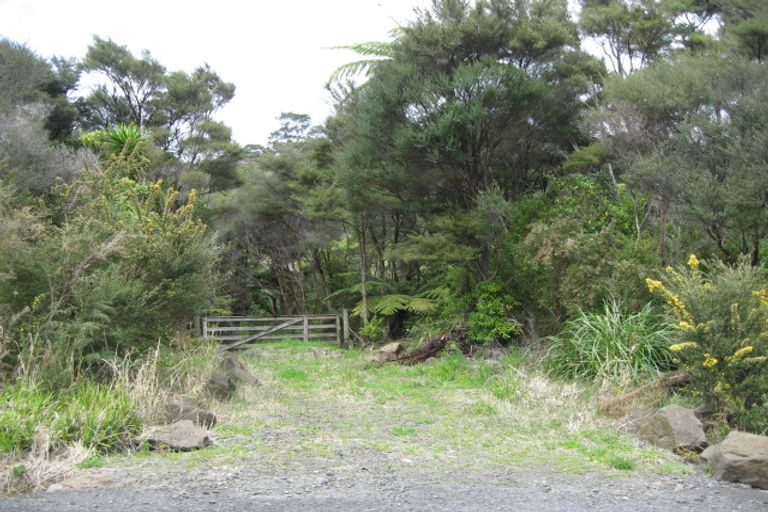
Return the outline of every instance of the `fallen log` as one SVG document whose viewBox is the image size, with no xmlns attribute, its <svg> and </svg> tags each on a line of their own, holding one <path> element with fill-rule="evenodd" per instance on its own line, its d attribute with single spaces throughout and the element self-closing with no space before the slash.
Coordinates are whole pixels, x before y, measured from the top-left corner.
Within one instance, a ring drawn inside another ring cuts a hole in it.
<svg viewBox="0 0 768 512">
<path fill-rule="evenodd" d="M 612 417 L 618 417 L 623 416 L 632 405 L 639 399 L 646 397 L 651 396 L 654 402 L 665 392 L 669 389 L 675 386 L 686 382 L 690 380 L 690 373 L 686 370 L 678 370 L 680 371 L 660 375 L 659 377 L 628 392 L 618 396 L 605 399 L 598 404 L 598 410 L 602 413 Z M 645 401 L 649 401 L 647 397 Z"/>
<path fill-rule="evenodd" d="M 435 336 L 429 339 L 418 347 L 388 361 L 404 365 L 413 365 L 418 364 L 436 356 L 450 344 L 454 343 L 461 351 L 466 353 L 469 349 L 469 345 L 466 338 L 466 326 L 462 324 L 453 327 L 450 331 L 441 335 Z"/>
</svg>

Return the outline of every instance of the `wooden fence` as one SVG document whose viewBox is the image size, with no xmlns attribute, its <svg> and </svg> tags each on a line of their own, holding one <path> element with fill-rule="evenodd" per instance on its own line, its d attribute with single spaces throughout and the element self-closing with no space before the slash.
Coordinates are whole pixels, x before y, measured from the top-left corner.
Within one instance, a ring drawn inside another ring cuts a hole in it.
<svg viewBox="0 0 768 512">
<path fill-rule="evenodd" d="M 266 340 L 301 339 L 305 341 L 314 340 L 334 341 L 341 346 L 348 346 L 350 338 L 349 317 L 347 309 L 340 314 L 289 316 L 283 317 L 260 317 L 220 316 L 202 317 L 201 322 L 202 337 L 218 341 L 227 350 Z"/>
</svg>

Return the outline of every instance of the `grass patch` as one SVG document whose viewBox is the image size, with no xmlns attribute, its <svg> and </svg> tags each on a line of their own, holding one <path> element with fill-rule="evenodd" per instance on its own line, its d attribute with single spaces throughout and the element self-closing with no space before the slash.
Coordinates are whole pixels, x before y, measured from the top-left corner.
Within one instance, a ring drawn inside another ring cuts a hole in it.
<svg viewBox="0 0 768 512">
<path fill-rule="evenodd" d="M 294 383 L 305 383 L 309 381 L 309 377 L 308 373 L 300 369 L 289 367 L 280 371 L 279 376 L 282 380 Z"/>
<path fill-rule="evenodd" d="M 417 429 L 412 427 L 394 427 L 391 432 L 395 436 L 408 436 L 413 435 L 418 433 Z"/>
<path fill-rule="evenodd" d="M 106 463 L 105 458 L 101 456 L 95 455 L 96 456 L 91 456 L 87 458 L 78 464 L 77 463 L 77 467 L 81 469 L 87 469 L 103 467 Z"/>
</svg>

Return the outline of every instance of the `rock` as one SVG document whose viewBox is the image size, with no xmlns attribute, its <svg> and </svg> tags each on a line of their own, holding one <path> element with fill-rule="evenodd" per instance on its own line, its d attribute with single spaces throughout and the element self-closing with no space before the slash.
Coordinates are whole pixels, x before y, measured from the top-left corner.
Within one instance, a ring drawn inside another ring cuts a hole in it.
<svg viewBox="0 0 768 512">
<path fill-rule="evenodd" d="M 229 376 L 233 379 L 249 385 L 258 385 L 259 383 L 255 376 L 249 371 L 242 361 L 238 358 L 236 354 L 231 352 L 225 352 L 222 356 L 222 360 L 219 366 L 219 371 Z"/>
<path fill-rule="evenodd" d="M 381 347 L 375 354 L 371 360 L 371 362 L 376 363 L 382 363 L 396 359 L 399 354 L 404 350 L 403 344 L 398 342 L 391 342 Z"/>
<path fill-rule="evenodd" d="M 481 345 L 476 345 L 471 347 L 471 356 L 480 359 L 498 362 L 503 360 L 507 356 L 507 352 L 501 344 L 495 343 L 497 344 Z"/>
<path fill-rule="evenodd" d="M 637 435 L 642 427 L 648 423 L 656 411 L 653 407 L 647 406 L 642 406 L 638 408 L 630 410 L 621 420 L 621 426 L 622 430 L 631 434 Z"/>
<path fill-rule="evenodd" d="M 198 427 L 191 420 L 181 420 L 169 425 L 155 426 L 148 427 L 145 433 L 141 436 L 140 440 L 148 443 L 155 448 L 165 448 L 176 451 L 186 451 L 203 448 L 213 444 L 208 436 L 206 431 Z"/>
<path fill-rule="evenodd" d="M 168 421 L 172 423 L 181 420 L 189 420 L 197 425 L 209 428 L 215 427 L 217 419 L 214 413 L 199 408 L 195 402 L 188 398 L 183 398 L 180 400 L 169 403 L 166 407 L 166 416 Z"/>
<path fill-rule="evenodd" d="M 743 483 L 757 488 L 768 489 L 768 437 L 737 431 L 731 431 L 721 443 L 709 447 L 701 454 L 701 458 L 707 463 L 713 473 L 714 478 L 727 481 Z"/>
<path fill-rule="evenodd" d="M 216 398 L 220 400 L 229 400 L 234 394 L 236 390 L 236 385 L 234 379 L 223 373 L 219 372 L 215 372 L 209 380 L 207 387 L 209 393 Z"/>
<path fill-rule="evenodd" d="M 258 381 L 234 353 L 229 352 L 225 352 L 218 367 L 209 380 L 208 385 L 208 391 L 215 397 L 220 400 L 229 400 L 234 394 L 238 383 L 242 383 L 250 385 L 259 385 Z"/>
<path fill-rule="evenodd" d="M 680 450 L 698 450 L 706 446 L 706 437 L 701 423 L 692 410 L 676 405 L 668 405 L 655 412 L 638 430 L 638 436 L 643 440 L 660 447 L 671 451 Z"/>
</svg>

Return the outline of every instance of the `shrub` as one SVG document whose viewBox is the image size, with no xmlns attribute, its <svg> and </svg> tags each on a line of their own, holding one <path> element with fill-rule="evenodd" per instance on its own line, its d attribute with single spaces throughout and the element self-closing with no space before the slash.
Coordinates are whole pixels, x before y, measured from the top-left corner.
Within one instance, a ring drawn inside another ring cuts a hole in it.
<svg viewBox="0 0 768 512">
<path fill-rule="evenodd" d="M 369 320 L 369 322 L 360 329 L 360 334 L 368 339 L 372 342 L 379 342 L 384 339 L 385 331 L 383 323 L 383 317 L 375 316 Z"/>
<path fill-rule="evenodd" d="M 600 383 L 617 383 L 673 368 L 672 354 L 667 348 L 668 340 L 672 333 L 671 327 L 660 319 L 648 303 L 640 311 L 632 313 L 625 312 L 618 301 L 613 300 L 605 303 L 603 312 L 596 313 L 580 310 L 576 317 L 566 322 L 560 334 L 550 338 L 551 346 L 545 358 L 545 365 L 552 374 L 563 377 L 594 380 Z"/>
<path fill-rule="evenodd" d="M 751 266 L 745 259 L 732 267 L 718 262 L 708 265 L 692 255 L 685 267 L 666 269 L 667 277 L 663 280 L 645 279 L 649 290 L 663 298 L 676 326 L 674 343 L 670 347 L 683 366 L 689 370 L 692 380 L 691 391 L 701 398 L 712 411 L 720 413 L 739 429 L 762 433 L 768 426 L 768 379 L 765 374 L 768 357 L 768 289 L 765 270 Z"/>
<path fill-rule="evenodd" d="M 488 281 L 480 284 L 480 295 L 474 310 L 470 313 L 467 324 L 469 339 L 475 342 L 486 343 L 497 341 L 507 341 L 512 337 L 520 333 L 520 326 L 510 318 L 510 312 L 516 303 L 512 297 L 503 293 L 501 284 L 495 281 Z"/>
</svg>

